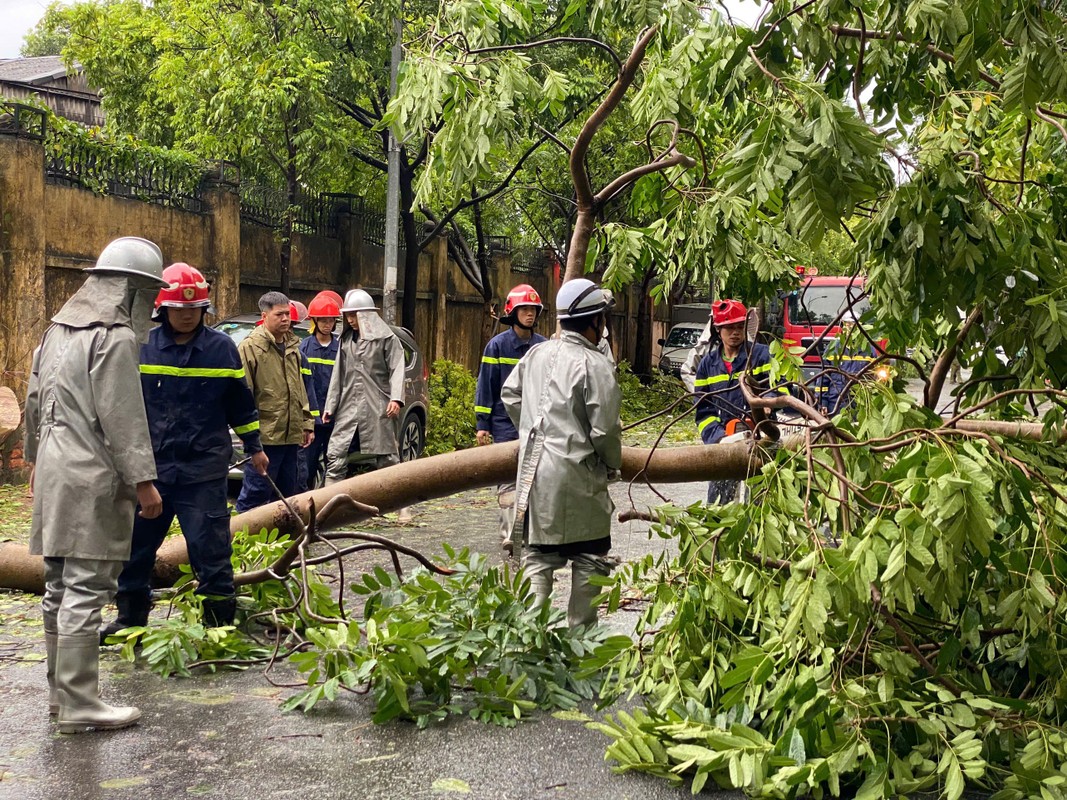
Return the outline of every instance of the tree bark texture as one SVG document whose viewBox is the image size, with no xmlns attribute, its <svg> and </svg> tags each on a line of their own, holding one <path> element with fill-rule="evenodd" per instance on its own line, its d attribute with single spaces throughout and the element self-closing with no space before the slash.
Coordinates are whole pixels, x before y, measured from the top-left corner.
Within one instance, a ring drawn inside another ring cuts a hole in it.
<svg viewBox="0 0 1067 800">
<path fill-rule="evenodd" d="M 518 444 L 513 442 L 459 451 L 422 459 L 356 476 L 340 483 L 290 498 L 289 503 L 306 524 L 310 499 L 314 499 L 316 508 L 322 508 L 331 497 L 343 493 L 384 513 L 417 503 L 473 489 L 493 486 L 513 479 L 517 468 Z M 746 443 L 713 446 L 696 446 L 655 450 L 652 454 L 648 449 L 624 448 L 622 478 L 629 481 L 647 468 L 647 473 L 637 479 L 661 483 L 674 483 L 726 478 L 740 478 L 760 468 L 759 457 L 753 458 Z M 36 593 L 43 593 L 43 559 L 29 554 L 26 546 L 18 543 L 0 543 L 0 587 Z M 277 528 L 281 533 L 292 534 L 298 527 L 280 500 L 231 518 L 231 532 Z M 179 565 L 189 562 L 185 540 L 179 536 L 168 539 L 157 554 L 154 581 L 155 586 L 169 586 L 179 577 Z M 339 528 L 350 522 L 358 513 L 355 509 L 341 508 L 329 519 L 329 528 Z"/>
<path fill-rule="evenodd" d="M 11 388 L 4 386 L 0 386 L 0 439 L 15 431 L 21 423 L 21 410 L 17 399 Z"/>
<path fill-rule="evenodd" d="M 414 171 L 408 167 L 406 156 L 402 149 L 399 181 L 400 187 L 400 218 L 405 250 L 403 270 L 404 278 L 404 290 L 401 309 L 401 325 L 414 333 L 416 328 L 416 305 L 418 289 L 421 233 L 418 229 L 414 212 Z"/>
</svg>

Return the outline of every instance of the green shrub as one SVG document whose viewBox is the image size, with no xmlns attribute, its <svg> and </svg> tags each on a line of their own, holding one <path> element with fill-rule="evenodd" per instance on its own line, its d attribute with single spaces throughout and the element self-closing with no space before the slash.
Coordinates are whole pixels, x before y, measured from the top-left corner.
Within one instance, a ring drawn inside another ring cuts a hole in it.
<svg viewBox="0 0 1067 800">
<path fill-rule="evenodd" d="M 443 359 L 433 362 L 429 383 L 430 408 L 424 455 L 435 455 L 474 446 L 476 434 L 476 419 L 474 409 L 476 378 L 462 365 Z"/>
<path fill-rule="evenodd" d="M 622 360 L 618 365 L 617 375 L 622 392 L 622 407 L 621 416 L 624 425 L 632 423 L 669 406 L 684 392 L 684 387 L 678 379 L 655 370 L 648 385 L 643 383 L 639 377 L 633 373 L 630 364 Z"/>
</svg>

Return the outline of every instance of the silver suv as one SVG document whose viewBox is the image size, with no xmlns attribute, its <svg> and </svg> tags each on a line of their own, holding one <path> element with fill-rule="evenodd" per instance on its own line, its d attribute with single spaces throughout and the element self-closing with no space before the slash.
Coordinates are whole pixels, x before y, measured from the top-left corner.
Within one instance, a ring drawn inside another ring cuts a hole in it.
<svg viewBox="0 0 1067 800">
<path fill-rule="evenodd" d="M 401 460 L 406 462 L 418 458 L 424 449 L 429 406 L 428 381 L 428 365 L 420 352 L 410 331 L 402 327 L 390 326 L 403 346 L 405 361 L 404 405 L 398 445 Z M 227 334 L 237 345 L 252 332 L 261 318 L 259 314 L 243 314 L 227 318 L 215 324 L 214 328 Z M 349 472 L 359 471 L 361 462 L 373 460 L 374 456 L 369 456 L 354 450 L 349 453 Z M 293 325 L 292 331 L 302 339 L 311 334 L 307 321 Z M 232 434 L 234 446 L 233 464 L 241 460 L 242 444 L 237 436 Z M 239 468 L 230 472 L 230 480 L 242 480 L 244 471 Z M 315 472 L 314 486 L 322 485 L 321 465 Z"/>
</svg>

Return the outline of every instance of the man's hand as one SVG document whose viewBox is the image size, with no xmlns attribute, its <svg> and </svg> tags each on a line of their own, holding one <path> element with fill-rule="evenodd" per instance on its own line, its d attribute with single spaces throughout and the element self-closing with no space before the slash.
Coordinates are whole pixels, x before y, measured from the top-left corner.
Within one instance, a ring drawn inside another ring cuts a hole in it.
<svg viewBox="0 0 1067 800">
<path fill-rule="evenodd" d="M 386 416 L 391 419 L 395 419 L 399 416 L 401 405 L 396 401 L 390 401 L 387 406 L 386 412 Z"/>
<path fill-rule="evenodd" d="M 493 440 L 489 431 L 481 430 L 476 431 L 476 442 L 478 446 L 482 446 L 491 444 Z"/>
<path fill-rule="evenodd" d="M 305 448 L 309 446 L 314 440 L 314 435 L 313 431 L 304 430 L 303 433 L 303 442 L 302 447 Z"/>
<path fill-rule="evenodd" d="M 332 421 L 332 415 L 328 412 L 323 411 L 321 415 L 321 424 L 330 424 Z"/>
<path fill-rule="evenodd" d="M 250 457 L 251 464 L 258 474 L 265 476 L 268 474 L 269 459 L 264 451 L 259 451 Z"/>
<path fill-rule="evenodd" d="M 139 516 L 146 519 L 153 519 L 160 516 L 162 512 L 162 499 L 153 481 L 144 481 L 136 484 L 136 491 L 137 501 L 140 506 Z"/>
</svg>

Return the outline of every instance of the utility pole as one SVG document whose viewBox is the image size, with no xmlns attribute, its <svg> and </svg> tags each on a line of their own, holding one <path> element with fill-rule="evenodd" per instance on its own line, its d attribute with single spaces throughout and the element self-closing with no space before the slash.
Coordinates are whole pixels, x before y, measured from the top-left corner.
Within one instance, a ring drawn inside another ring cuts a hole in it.
<svg viewBox="0 0 1067 800">
<path fill-rule="evenodd" d="M 391 127 L 388 132 L 387 175 L 387 185 L 384 244 L 383 313 L 384 320 L 391 325 L 397 324 L 397 286 L 399 223 L 399 164 L 400 146 Z M 390 100 L 396 96 L 398 70 L 402 55 L 402 16 L 398 15 L 394 20 L 395 39 L 391 53 L 390 78 Z M 408 291 L 414 291 L 416 287 L 408 287 Z"/>
</svg>

